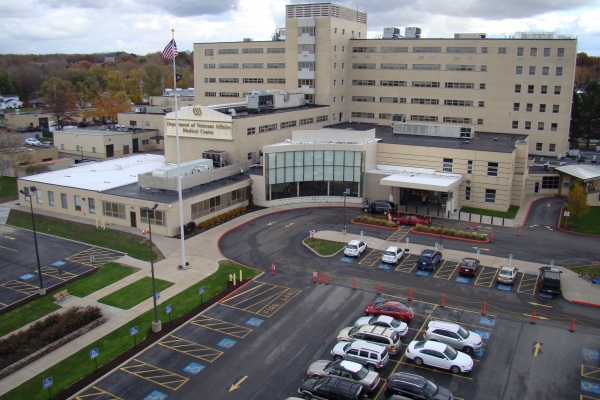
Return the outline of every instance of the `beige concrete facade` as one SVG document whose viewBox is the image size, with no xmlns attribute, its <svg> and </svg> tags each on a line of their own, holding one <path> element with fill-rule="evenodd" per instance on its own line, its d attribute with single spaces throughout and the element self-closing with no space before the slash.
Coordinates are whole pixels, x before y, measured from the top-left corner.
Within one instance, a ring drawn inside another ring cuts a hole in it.
<svg viewBox="0 0 600 400">
<path fill-rule="evenodd" d="M 72 129 L 74 130 L 58 131 L 54 131 L 54 146 L 60 151 L 65 153 L 83 157 L 100 158 L 119 157 L 133 153 L 134 149 L 134 140 L 138 140 L 138 151 L 146 151 L 151 149 L 151 137 L 157 136 L 157 132 L 153 130 L 142 130 L 122 132 L 111 130 L 104 130 Z"/>
<path fill-rule="evenodd" d="M 4 116 L 6 120 L 6 125 L 13 127 L 25 127 L 32 126 L 36 127 L 41 125 L 50 127 L 51 123 L 53 123 L 53 118 L 52 114 L 41 112 L 15 113 L 5 113 Z M 84 120 L 80 116 L 75 118 L 76 122 L 80 122 Z M 35 132 L 38 133 L 41 135 L 41 132 Z"/>
<path fill-rule="evenodd" d="M 8 161 L 9 166 L 6 170 L 2 171 L 2 175 L 14 177 L 23 176 L 24 173 L 21 168 L 22 164 L 37 163 L 47 161 L 58 160 L 58 150 L 54 147 L 31 146 L 33 147 L 23 147 L 14 149 L 10 152 L 2 152 L 0 155 L 1 159 Z M 57 166 L 48 167 L 54 169 L 58 169 L 66 168 L 66 166 L 59 168 L 60 164 Z M 71 165 L 73 162 L 71 159 Z"/>
</svg>

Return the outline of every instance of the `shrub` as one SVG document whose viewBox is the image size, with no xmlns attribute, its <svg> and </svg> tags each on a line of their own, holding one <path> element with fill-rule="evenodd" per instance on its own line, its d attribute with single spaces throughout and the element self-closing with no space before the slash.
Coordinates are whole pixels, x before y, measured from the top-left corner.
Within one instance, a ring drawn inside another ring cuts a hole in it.
<svg viewBox="0 0 600 400">
<path fill-rule="evenodd" d="M 189 221 L 191 222 L 188 222 L 186 226 L 190 233 L 194 231 L 195 230 L 197 226 L 196 225 L 193 221 Z"/>
</svg>

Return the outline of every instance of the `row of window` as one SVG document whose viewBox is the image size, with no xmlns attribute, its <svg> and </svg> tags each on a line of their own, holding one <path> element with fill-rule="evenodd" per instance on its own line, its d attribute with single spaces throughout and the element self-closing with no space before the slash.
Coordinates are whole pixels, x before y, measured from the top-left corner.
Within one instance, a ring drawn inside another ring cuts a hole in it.
<svg viewBox="0 0 600 400">
<path fill-rule="evenodd" d="M 522 93 L 523 87 L 523 85 L 519 84 L 515 84 L 514 91 L 514 92 L 518 94 Z M 530 94 L 535 94 L 535 85 L 527 85 L 527 93 Z M 546 85 L 541 85 L 540 90 L 540 94 L 548 94 L 548 86 Z M 561 93 L 561 86 L 554 86 L 554 95 L 560 95 Z"/>
<path fill-rule="evenodd" d="M 81 211 L 82 209 L 81 201 L 86 199 L 78 195 L 73 195 L 74 206 L 76 211 Z M 87 198 L 88 207 L 88 211 L 91 215 L 96 213 L 95 204 L 95 198 Z M 62 193 L 60 194 L 61 202 L 61 208 L 68 209 L 68 198 L 67 194 Z M 47 191 L 48 206 L 55 206 L 55 197 L 53 191 Z M 43 204 L 43 192 L 41 189 L 37 189 L 35 193 L 36 197 L 36 202 L 39 204 Z M 30 196 L 26 196 L 25 199 L 27 201 L 31 201 Z"/>
<path fill-rule="evenodd" d="M 556 144 L 549 143 L 548 146 L 548 152 L 556 152 Z M 536 145 L 536 151 L 541 152 L 539 151 L 543 151 L 543 143 L 539 142 L 537 142 Z"/>
<path fill-rule="evenodd" d="M 476 85 L 475 83 L 461 82 L 444 82 L 442 87 L 440 82 L 430 81 L 414 81 L 410 82 L 411 87 L 431 88 L 443 88 L 441 87 L 452 89 L 475 89 Z M 393 80 L 379 80 L 379 86 L 396 87 L 408 87 L 409 85 L 409 81 Z M 357 86 L 377 86 L 377 80 L 352 80 L 352 85 Z M 479 83 L 479 90 L 486 90 L 486 84 L 484 83 Z M 344 84 L 344 80 L 342 80 L 342 85 Z M 336 83 L 334 79 L 334 87 Z"/>
<path fill-rule="evenodd" d="M 442 117 L 441 120 L 438 116 L 422 115 L 411 115 L 409 121 L 426 122 L 436 122 L 441 121 L 445 123 L 460 124 L 473 124 L 473 119 L 466 117 Z M 354 111 L 350 113 L 352 118 L 359 118 L 374 119 L 376 118 L 375 113 L 371 112 L 358 112 Z M 391 119 L 392 114 L 386 113 L 379 113 L 378 116 L 379 119 Z M 477 125 L 484 125 L 484 120 L 482 119 L 477 119 Z"/>
<path fill-rule="evenodd" d="M 445 64 L 445 71 L 477 71 L 477 65 L 475 65 Z M 418 70 L 441 71 L 443 66 L 440 64 L 411 64 L 412 70 Z M 409 64 L 393 63 L 380 63 L 380 70 L 408 70 Z M 352 69 L 365 69 L 374 70 L 378 68 L 376 63 L 352 63 Z M 487 72 L 487 65 L 481 65 L 479 70 L 482 72 Z M 562 73 L 562 66 L 561 71 Z"/>
<path fill-rule="evenodd" d="M 497 177 L 498 175 L 499 163 L 495 162 L 487 162 L 487 176 Z M 442 172 L 453 172 L 454 159 L 444 158 L 442 162 Z M 473 174 L 473 160 L 467 160 L 467 174 Z"/>
<path fill-rule="evenodd" d="M 470 100 L 443 100 L 443 105 L 448 106 L 473 107 L 475 104 L 475 102 Z M 438 99 L 415 98 L 411 98 L 410 104 L 436 105 L 440 105 L 440 100 Z M 391 97 L 379 97 L 379 103 L 396 103 L 403 104 L 407 103 L 407 98 Z M 376 102 L 376 96 L 352 96 L 352 102 Z M 485 102 L 483 101 L 477 101 L 478 107 L 485 107 Z M 342 100 L 343 102 L 343 95 Z"/>
<path fill-rule="evenodd" d="M 264 78 L 242 78 L 242 83 L 256 84 L 260 84 L 264 83 Z M 285 84 L 286 81 L 285 78 L 268 78 L 266 83 L 271 84 Z M 240 78 L 219 78 L 218 81 L 220 83 L 240 83 Z M 204 83 L 217 83 L 217 78 L 204 78 Z"/>
<path fill-rule="evenodd" d="M 313 117 L 298 120 L 288 121 L 280 123 L 279 129 L 285 129 L 297 126 L 301 126 L 315 123 L 315 118 Z M 273 124 L 263 125 L 258 127 L 258 133 L 264 133 L 277 130 L 277 123 Z M 316 117 L 316 122 L 324 122 L 328 121 L 328 115 L 324 115 Z M 257 134 L 256 127 L 247 128 L 247 135 L 253 135 Z"/>
<path fill-rule="evenodd" d="M 534 104 L 532 103 L 526 103 L 526 106 L 525 111 L 528 112 L 533 112 L 533 108 Z M 540 113 L 545 113 L 547 108 L 545 104 L 539 104 L 539 109 L 538 109 Z M 517 112 L 521 110 L 520 103 L 513 103 L 513 111 Z M 552 113 L 559 113 L 560 107 L 561 106 L 554 104 L 556 105 L 552 105 Z"/>
<path fill-rule="evenodd" d="M 385 53 L 409 53 L 409 47 L 405 46 L 383 46 L 379 48 L 371 46 L 358 46 L 352 48 L 352 53 L 374 53 L 378 52 Z M 457 54 L 477 54 L 477 47 L 460 47 L 448 46 L 446 49 L 446 53 Z M 412 53 L 442 53 L 442 46 L 416 46 L 412 48 Z M 551 57 L 551 48 L 543 48 L 543 57 Z M 556 57 L 564 57 L 564 48 L 556 48 Z M 530 57 L 536 57 L 538 52 L 536 48 L 530 48 Z M 522 47 L 517 48 L 517 56 L 523 56 L 524 50 L 523 46 Z M 498 47 L 498 54 L 506 54 L 506 47 Z M 482 47 L 480 53 L 483 54 L 488 54 L 488 47 Z M 334 51 L 338 50 L 334 46 Z"/>
<path fill-rule="evenodd" d="M 264 48 L 243 48 L 241 52 L 243 54 L 260 54 L 265 53 Z M 240 53 L 239 49 L 235 48 L 226 48 L 222 49 L 218 49 L 218 55 L 236 54 Z M 280 53 L 285 53 L 285 48 L 267 48 L 266 51 L 267 54 Z M 205 49 L 205 56 L 214 56 L 214 49 Z"/>
<path fill-rule="evenodd" d="M 247 200 L 247 188 L 243 187 L 221 195 L 217 196 L 195 203 L 191 204 L 191 216 L 193 220 L 239 203 L 243 202 Z"/>
<path fill-rule="evenodd" d="M 533 76 L 535 76 L 537 70 L 536 66 L 529 66 L 528 69 L 528 75 Z M 555 76 L 563 76 L 563 67 L 555 67 Z M 542 76 L 548 76 L 550 71 L 550 67 L 546 66 L 545 66 L 543 67 L 542 68 Z M 516 75 L 523 75 L 523 66 L 516 66 Z"/>
<path fill-rule="evenodd" d="M 264 69 L 264 63 L 242 63 L 242 69 Z M 240 69 L 240 64 L 238 63 L 218 63 L 218 69 Z M 285 63 L 267 63 L 266 69 L 285 69 Z M 213 63 L 204 63 L 204 69 L 217 69 L 217 64 Z"/>
<path fill-rule="evenodd" d="M 538 48 L 534 47 L 530 48 L 529 53 L 530 57 L 537 57 L 538 53 Z M 556 56 L 559 57 L 564 57 L 565 52 L 563 48 L 557 48 L 556 51 Z M 543 48 L 543 57 L 550 57 L 551 55 L 551 48 Z M 516 54 L 519 58 L 520 57 L 524 56 L 524 47 L 518 47 L 517 50 Z"/>
<path fill-rule="evenodd" d="M 485 193 L 484 202 L 492 204 L 496 203 L 496 190 L 494 189 L 485 189 Z M 471 199 L 472 192 L 471 187 L 467 186 L 465 189 L 465 200 L 468 201 Z"/>
<path fill-rule="evenodd" d="M 556 123 L 550 123 L 550 131 L 553 132 L 557 132 L 558 130 L 558 124 Z M 545 128 L 545 122 L 538 122 L 537 125 L 537 130 L 542 132 Z M 524 129 L 527 130 L 531 130 L 532 128 L 532 122 L 530 121 L 525 121 L 524 124 Z M 512 121 L 512 129 L 519 129 L 519 121 Z"/>
</svg>

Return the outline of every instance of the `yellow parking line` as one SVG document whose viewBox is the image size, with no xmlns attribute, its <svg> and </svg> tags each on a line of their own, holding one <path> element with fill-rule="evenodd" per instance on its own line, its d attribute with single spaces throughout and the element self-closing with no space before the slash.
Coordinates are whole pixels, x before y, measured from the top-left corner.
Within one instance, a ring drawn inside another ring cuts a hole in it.
<svg viewBox="0 0 600 400">
<path fill-rule="evenodd" d="M 18 250 L 12 249 L 7 247 L 1 246 L 0 247 L 1 248 L 15 252 L 18 252 Z"/>
<path fill-rule="evenodd" d="M 413 362 L 414 363 L 409 363 L 401 361 L 401 364 L 413 366 L 419 368 L 436 372 L 441 373 L 452 376 L 462 378 L 468 380 L 473 380 L 473 378 L 472 378 L 458 374 L 454 374 L 450 372 L 442 371 L 438 369 L 434 369 L 426 366 L 421 366 L 417 365 Z"/>
<path fill-rule="evenodd" d="M 538 280 L 539 275 L 529 274 L 523 273 L 517 291 L 517 293 L 534 295 Z M 522 289 L 523 284 L 526 288 Z M 531 288 L 528 286 L 532 286 Z"/>
<path fill-rule="evenodd" d="M 460 264 L 456 264 L 455 266 L 446 266 L 446 261 L 444 261 L 444 263 L 439 268 L 435 274 L 434 277 L 440 279 L 449 280 L 452 276 Z M 446 274 L 450 271 L 448 271 L 450 268 L 451 270 L 450 274 L 446 276 Z"/>
<path fill-rule="evenodd" d="M 499 270 L 498 268 L 488 267 L 483 267 L 478 276 L 474 284 L 475 286 L 491 287 L 494 282 L 495 282 L 496 276 Z"/>
</svg>

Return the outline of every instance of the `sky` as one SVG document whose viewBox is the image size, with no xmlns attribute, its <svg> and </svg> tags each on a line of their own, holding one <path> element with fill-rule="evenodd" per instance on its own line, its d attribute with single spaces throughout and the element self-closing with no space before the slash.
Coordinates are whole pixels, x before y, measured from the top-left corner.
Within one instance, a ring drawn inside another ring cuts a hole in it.
<svg viewBox="0 0 600 400">
<path fill-rule="evenodd" d="M 193 51 L 193 43 L 239 41 L 245 38 L 269 41 L 277 26 L 285 27 L 285 5 L 306 2 L 293 0 L 49 0 L 0 0 L 0 54 L 105 53 L 120 51 L 142 55 L 161 50 L 170 40 L 173 27 L 179 51 Z M 415 0 L 408 2 L 389 0 L 351 1 L 341 0 L 333 3 L 368 12 L 368 36 L 373 37 L 382 33 L 385 26 L 400 27 L 403 34 L 405 26 L 421 27 L 423 37 L 452 37 L 455 32 L 487 33 L 489 37 L 507 37 L 523 31 L 541 31 L 573 36 L 578 39 L 578 51 L 600 57 L 600 0 Z"/>
</svg>

